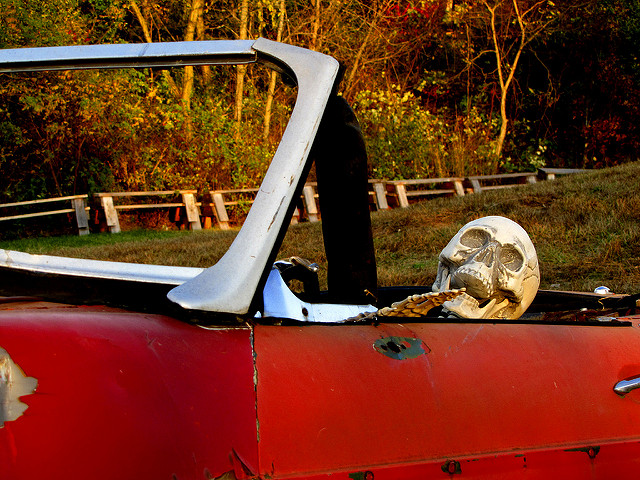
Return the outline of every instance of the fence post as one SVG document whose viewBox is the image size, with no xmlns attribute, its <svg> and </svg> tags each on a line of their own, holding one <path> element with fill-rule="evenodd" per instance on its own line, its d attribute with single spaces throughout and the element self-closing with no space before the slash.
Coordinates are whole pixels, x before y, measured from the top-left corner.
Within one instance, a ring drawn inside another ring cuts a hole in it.
<svg viewBox="0 0 640 480">
<path fill-rule="evenodd" d="M 229 220 L 224 203 L 223 197 L 221 193 L 211 192 L 212 200 L 214 204 L 214 209 L 217 219 L 219 225 L 221 229 L 225 230 L 229 229 Z"/>
<path fill-rule="evenodd" d="M 100 198 L 102 207 L 104 211 L 107 225 L 109 228 L 110 233 L 117 233 L 121 232 L 119 222 L 118 215 L 114 205 L 112 196 L 101 196 Z"/>
<path fill-rule="evenodd" d="M 189 221 L 191 230 L 201 230 L 202 226 L 200 220 L 200 213 L 196 204 L 195 197 L 193 193 L 182 193 L 182 200 L 185 205 L 187 220 Z"/>
<path fill-rule="evenodd" d="M 396 191 L 398 198 L 399 204 L 401 208 L 405 208 L 409 206 L 408 198 L 407 198 L 405 185 L 402 183 L 396 183 L 395 186 Z"/>
<path fill-rule="evenodd" d="M 295 225 L 299 223 L 300 213 L 299 209 L 296 207 L 291 218 L 290 225 Z"/>
<path fill-rule="evenodd" d="M 305 206 L 310 222 L 318 222 L 318 211 L 317 206 L 315 200 L 315 193 L 312 185 L 305 185 L 303 189 L 303 197 Z"/>
<path fill-rule="evenodd" d="M 464 196 L 465 194 L 463 186 L 461 180 L 454 180 L 453 183 L 454 188 L 456 195 L 460 196 Z"/>
<path fill-rule="evenodd" d="M 374 196 L 376 201 L 377 208 L 380 210 L 388 210 L 389 208 L 386 196 L 387 190 L 386 192 L 386 187 L 385 182 L 379 181 L 373 183 L 374 192 Z"/>
<path fill-rule="evenodd" d="M 471 178 L 469 179 L 472 185 L 474 194 L 475 193 L 482 193 L 482 188 L 478 179 L 476 178 Z"/>
<path fill-rule="evenodd" d="M 71 200 L 72 205 L 73 209 L 74 207 L 79 236 L 86 235 L 90 233 L 89 228 L 88 216 L 86 210 L 87 200 L 87 196 L 84 198 L 77 198 Z"/>
</svg>

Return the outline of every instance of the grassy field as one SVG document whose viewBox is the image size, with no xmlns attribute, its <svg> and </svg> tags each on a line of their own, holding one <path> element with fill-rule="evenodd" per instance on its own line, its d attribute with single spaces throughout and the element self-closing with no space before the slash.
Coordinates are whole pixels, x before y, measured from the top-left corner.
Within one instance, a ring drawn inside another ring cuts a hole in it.
<svg viewBox="0 0 640 480">
<path fill-rule="evenodd" d="M 435 277 L 439 252 L 462 225 L 471 220 L 485 215 L 500 215 L 508 217 L 521 224 L 529 233 L 537 249 L 541 268 L 542 288 L 590 291 L 602 284 L 619 293 L 640 293 L 640 163 L 636 162 L 615 168 L 574 175 L 532 185 L 468 196 L 433 200 L 404 209 L 372 213 L 380 285 L 431 285 Z M 114 235 L 104 234 L 81 237 L 58 237 L 0 242 L 0 248 L 19 250 L 37 253 L 118 261 L 206 267 L 214 263 L 224 252 L 235 236 L 233 231 L 210 230 L 199 232 L 171 231 L 133 231 Z M 326 268 L 320 224 L 306 224 L 290 227 L 279 256 L 299 255 L 321 264 L 321 282 Z"/>
</svg>

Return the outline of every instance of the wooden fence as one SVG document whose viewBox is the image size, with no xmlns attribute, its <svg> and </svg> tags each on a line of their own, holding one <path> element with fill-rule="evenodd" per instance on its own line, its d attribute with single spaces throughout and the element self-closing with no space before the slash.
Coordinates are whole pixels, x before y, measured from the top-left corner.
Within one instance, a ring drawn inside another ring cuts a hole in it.
<svg viewBox="0 0 640 480">
<path fill-rule="evenodd" d="M 0 204 L 0 209 L 10 210 L 12 214 L 0 218 L 0 222 L 59 214 L 74 214 L 80 236 L 89 233 L 89 211 L 95 225 L 103 225 L 112 233 L 121 232 L 118 211 L 141 209 L 169 209 L 173 221 L 184 225 L 193 230 L 212 227 L 214 222 L 220 229 L 229 229 L 231 222 L 227 208 L 252 204 L 258 191 L 257 187 L 244 189 L 215 190 L 201 196 L 201 201 L 197 201 L 197 190 L 95 193 L 91 199 L 93 203 L 88 207 L 89 195 L 79 195 Z M 582 172 L 586 170 L 545 168 L 535 172 L 463 177 L 400 180 L 392 181 L 373 179 L 369 181 L 371 210 L 384 210 L 397 207 L 404 208 L 417 201 L 440 196 L 461 196 L 485 191 L 535 183 L 539 180 L 554 180 L 556 176 Z M 313 222 L 320 220 L 315 183 L 307 183 L 303 188 L 301 198 L 291 223 L 304 219 Z M 71 202 L 71 208 L 31 211 L 27 213 L 15 213 L 16 209 L 28 207 L 32 209 L 58 202 Z"/>
<path fill-rule="evenodd" d="M 79 235 L 84 235 L 89 234 L 88 208 L 87 206 L 88 194 L 61 197 L 40 199 L 36 200 L 0 204 L 0 208 L 4 211 L 10 210 L 13 213 L 0 217 L 0 221 L 16 220 L 60 214 L 67 214 L 74 213 Z M 49 206 L 53 203 L 60 203 L 63 202 L 71 202 L 71 208 L 59 208 L 59 204 L 55 209 L 40 210 L 43 207 Z M 18 211 L 31 210 L 37 210 L 24 213 L 17 213 Z"/>
<path fill-rule="evenodd" d="M 206 214 L 208 210 L 212 212 L 218 225 L 222 229 L 230 229 L 230 221 L 226 207 L 242 204 L 249 205 L 253 202 L 259 189 L 256 188 L 244 189 L 216 190 L 209 193 L 210 200 L 209 204 L 204 203 L 203 215 L 205 219 L 205 224 L 209 229 L 211 225 L 211 216 Z M 314 222 L 319 220 L 319 214 L 317 202 L 316 183 L 311 181 L 303 187 L 302 196 L 302 203 L 304 210 L 304 215 L 309 221 Z M 293 218 L 292 223 L 297 223 L 302 215 L 300 208 L 296 208 Z M 210 206 L 210 210 L 206 208 Z"/>
<path fill-rule="evenodd" d="M 118 214 L 118 210 L 149 209 L 171 209 L 175 212 L 174 217 L 184 211 L 187 222 L 192 230 L 201 230 L 199 206 L 196 202 L 197 190 L 178 190 L 176 191 L 156 191 L 95 193 L 94 198 L 98 201 L 101 211 L 96 209 L 94 217 L 94 223 L 104 222 L 111 233 L 117 233 L 121 231 Z M 145 199 L 134 203 L 118 204 L 114 203 L 114 198 L 127 200 L 132 199 Z M 176 198 L 181 199 L 177 203 Z"/>
</svg>

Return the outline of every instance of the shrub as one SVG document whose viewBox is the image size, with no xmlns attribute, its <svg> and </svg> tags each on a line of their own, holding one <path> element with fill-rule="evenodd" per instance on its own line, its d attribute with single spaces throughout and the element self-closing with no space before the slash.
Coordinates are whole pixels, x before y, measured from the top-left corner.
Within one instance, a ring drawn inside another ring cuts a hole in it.
<svg viewBox="0 0 640 480">
<path fill-rule="evenodd" d="M 492 141 L 498 122 L 485 119 L 475 108 L 470 109 L 468 116 L 450 116 L 445 108 L 436 115 L 427 110 L 411 92 L 402 92 L 399 86 L 391 85 L 389 89 L 376 91 L 362 90 L 355 96 L 354 107 L 367 142 L 370 161 L 370 175 L 375 178 L 395 179 L 458 176 L 495 173 L 497 166 L 491 157 L 493 146 Z"/>
</svg>

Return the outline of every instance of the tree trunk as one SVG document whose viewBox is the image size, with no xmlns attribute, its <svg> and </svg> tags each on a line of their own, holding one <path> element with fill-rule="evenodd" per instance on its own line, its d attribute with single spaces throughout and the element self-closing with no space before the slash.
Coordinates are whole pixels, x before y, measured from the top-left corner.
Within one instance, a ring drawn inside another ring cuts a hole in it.
<svg viewBox="0 0 640 480">
<path fill-rule="evenodd" d="M 372 8 L 370 19 L 367 32 L 352 62 L 352 66 L 344 84 L 344 94 L 347 98 L 355 88 L 355 84 L 357 80 L 356 74 L 367 58 L 365 54 L 370 48 L 370 44 L 375 44 L 375 39 L 379 36 L 378 27 L 379 23 L 384 17 L 391 3 L 391 0 L 385 0 L 380 4 L 375 3 L 375 9 Z"/>
<path fill-rule="evenodd" d="M 195 37 L 195 34 L 198 23 L 202 15 L 203 5 L 203 0 L 192 0 L 192 3 L 189 18 L 186 29 L 184 39 L 186 41 L 193 41 Z M 193 66 L 185 66 L 185 73 L 183 82 L 182 97 L 183 104 L 185 104 L 188 109 L 193 88 Z"/>
<path fill-rule="evenodd" d="M 265 114 L 263 134 L 263 140 L 267 141 L 270 131 L 270 123 L 272 111 L 272 105 L 275 91 L 276 77 L 276 72 L 271 70 L 270 79 L 265 109 Z M 280 0 L 278 25 L 277 32 L 277 36 L 276 41 L 281 42 L 284 28 L 284 20 L 286 9 L 285 0 Z"/>
<path fill-rule="evenodd" d="M 185 120 L 185 132 L 187 140 L 192 140 L 192 124 L 190 112 L 190 102 L 193 90 L 194 74 L 194 70 L 193 66 L 186 66 L 184 69 L 184 74 L 181 98 Z M 203 0 L 193 0 L 191 7 L 188 23 L 186 28 L 184 40 L 193 42 L 198 20 L 202 15 L 203 5 Z"/>
<path fill-rule="evenodd" d="M 354 86 L 354 81 L 355 75 L 358 70 L 360 62 L 367 46 L 370 37 L 375 27 L 372 25 L 354 58 L 353 65 L 346 81 L 344 90 L 345 96 L 349 95 Z"/>
<path fill-rule="evenodd" d="M 143 31 L 144 38 L 147 43 L 152 43 L 152 38 L 151 31 L 149 27 L 148 23 L 144 15 L 143 15 L 135 1 L 136 0 L 132 0 L 131 5 Z M 162 73 L 163 77 L 169 86 L 172 94 L 177 98 L 181 98 L 181 92 L 180 90 L 171 76 L 168 70 L 163 70 Z"/>
<path fill-rule="evenodd" d="M 314 7 L 314 15 L 312 25 L 312 35 L 310 45 L 310 50 L 316 50 L 319 48 L 318 41 L 318 35 L 320 23 L 320 0 L 315 0 Z"/>
<path fill-rule="evenodd" d="M 198 17 L 196 33 L 196 40 L 203 40 L 205 37 L 204 17 L 203 12 Z M 204 65 L 201 67 L 202 73 L 202 80 L 205 85 L 211 84 L 211 67 L 208 65 Z"/>
<path fill-rule="evenodd" d="M 237 140 L 240 136 L 241 125 L 242 117 L 243 93 L 244 87 L 244 80 L 246 73 L 246 65 L 237 65 L 237 76 L 235 102 L 235 109 L 236 131 L 235 136 Z M 248 13 L 249 8 L 249 4 L 248 0 L 241 0 L 240 7 L 240 20 L 239 39 L 244 41 L 247 37 Z"/>
<path fill-rule="evenodd" d="M 143 15 L 136 2 L 133 0 L 131 2 L 131 6 L 138 20 L 143 31 L 144 38 L 147 43 L 152 43 L 152 38 L 148 23 Z"/>
<path fill-rule="evenodd" d="M 508 63 L 501 51 L 497 36 L 495 17 L 495 11 L 498 6 L 490 7 L 486 1 L 484 3 L 491 16 L 490 23 L 495 56 L 496 60 L 501 98 L 500 105 L 501 125 L 494 152 L 495 161 L 500 160 L 508 128 L 508 120 L 506 108 L 509 91 L 521 54 L 526 44 L 526 31 L 518 7 L 517 0 L 512 0 L 518 23 L 520 30 L 520 38 L 516 54 L 512 63 Z M 507 73 L 507 77 L 505 80 L 505 73 Z"/>
</svg>

